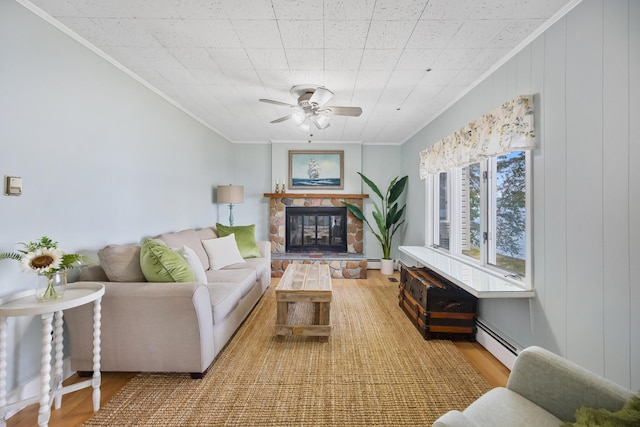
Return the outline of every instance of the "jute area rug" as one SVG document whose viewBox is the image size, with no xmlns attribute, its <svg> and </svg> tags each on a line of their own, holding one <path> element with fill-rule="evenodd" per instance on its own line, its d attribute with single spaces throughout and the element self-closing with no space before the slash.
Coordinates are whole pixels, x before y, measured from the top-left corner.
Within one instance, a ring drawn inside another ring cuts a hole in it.
<svg viewBox="0 0 640 427">
<path fill-rule="evenodd" d="M 331 316 L 333 330 L 328 342 L 316 342 L 313 337 L 275 337 L 275 279 L 252 313 L 211 367 L 203 380 L 193 380 L 186 374 L 164 374 L 142 373 L 134 378 L 84 425 L 93 426 L 429 426 L 441 415 L 452 409 L 463 409 L 491 387 L 451 342 L 440 340 L 425 341 L 397 305 L 397 284 L 380 277 L 368 280 L 333 280 L 334 291 Z M 296 303 L 292 316 L 304 317 L 311 309 L 307 304 Z"/>
</svg>

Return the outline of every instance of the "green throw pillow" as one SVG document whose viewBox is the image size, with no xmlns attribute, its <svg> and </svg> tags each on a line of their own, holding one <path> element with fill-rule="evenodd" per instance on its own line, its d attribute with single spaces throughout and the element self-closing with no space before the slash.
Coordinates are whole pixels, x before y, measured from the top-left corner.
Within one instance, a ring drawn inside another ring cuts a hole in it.
<svg viewBox="0 0 640 427">
<path fill-rule="evenodd" d="M 140 258 L 140 265 L 143 273 L 147 281 L 152 282 L 196 282 L 195 277 L 186 260 L 173 250 L 159 242 L 152 239 L 145 239 L 141 245 Z"/>
<path fill-rule="evenodd" d="M 262 256 L 262 255 L 256 243 L 255 234 L 255 226 L 254 224 L 246 226 L 227 226 L 217 223 L 216 222 L 217 235 L 220 237 L 224 237 L 234 233 L 235 238 L 239 251 L 243 258 L 257 258 Z"/>
<path fill-rule="evenodd" d="M 587 407 L 578 408 L 575 415 L 576 423 L 564 423 L 561 427 L 600 427 L 604 426 L 609 427 L 630 427 L 640 425 L 640 395 L 636 395 L 626 402 L 623 408 L 616 412 L 612 412 L 605 409 L 599 409 Z"/>
</svg>

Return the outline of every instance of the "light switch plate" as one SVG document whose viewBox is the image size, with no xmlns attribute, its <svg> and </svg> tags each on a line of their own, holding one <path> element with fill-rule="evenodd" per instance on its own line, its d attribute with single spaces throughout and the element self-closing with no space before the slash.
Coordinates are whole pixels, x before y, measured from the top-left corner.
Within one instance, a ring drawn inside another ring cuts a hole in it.
<svg viewBox="0 0 640 427">
<path fill-rule="evenodd" d="M 13 176 L 5 176 L 5 195 L 12 196 L 20 196 L 22 193 L 22 178 Z"/>
</svg>

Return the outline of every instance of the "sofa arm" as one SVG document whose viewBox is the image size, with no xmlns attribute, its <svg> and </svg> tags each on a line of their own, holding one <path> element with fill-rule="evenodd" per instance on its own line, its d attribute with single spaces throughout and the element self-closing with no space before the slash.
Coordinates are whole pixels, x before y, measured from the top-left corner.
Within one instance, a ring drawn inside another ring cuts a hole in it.
<svg viewBox="0 0 640 427">
<path fill-rule="evenodd" d="M 453 410 L 448 412 L 439 418 L 432 426 L 435 427 L 478 427 L 475 423 L 461 412 L 456 410 Z"/>
<path fill-rule="evenodd" d="M 553 353 L 542 348 L 533 346 L 522 351 L 518 356 L 508 380 L 507 387 L 541 407 L 563 421 L 574 421 L 574 415 L 577 409 L 583 406 L 599 408 L 615 411 L 621 409 L 625 402 L 632 396 L 632 392 Z"/>
<path fill-rule="evenodd" d="M 270 264 L 271 260 L 271 243 L 268 241 L 257 241 L 256 243 L 261 253 L 263 258 L 266 258 L 269 262 Z"/>
<path fill-rule="evenodd" d="M 210 297 L 206 286 L 198 283 L 143 283 L 105 282 L 105 293 L 102 299 L 101 351 L 102 371 L 129 371 L 204 372 L 214 358 L 213 327 Z M 79 371 L 91 371 L 93 365 L 92 342 L 92 305 L 85 305 L 65 311 L 65 319 L 70 335 L 71 369 Z"/>
</svg>

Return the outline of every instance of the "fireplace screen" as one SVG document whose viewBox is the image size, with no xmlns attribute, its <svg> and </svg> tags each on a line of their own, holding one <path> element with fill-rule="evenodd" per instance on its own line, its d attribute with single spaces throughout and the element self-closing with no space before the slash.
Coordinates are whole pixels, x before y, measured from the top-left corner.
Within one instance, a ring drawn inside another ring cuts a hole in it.
<svg viewBox="0 0 640 427">
<path fill-rule="evenodd" d="M 307 252 L 311 251 L 332 252 L 347 252 L 346 231 L 346 208 L 340 207 L 286 207 L 286 252 Z"/>
</svg>

